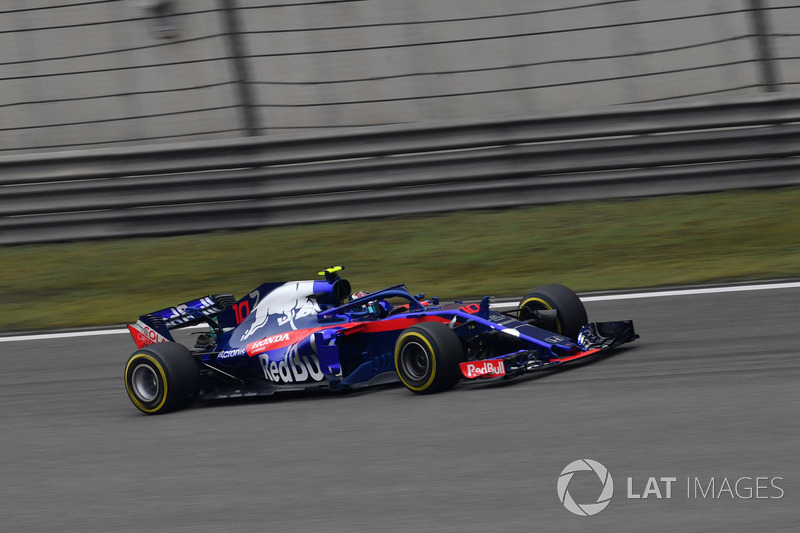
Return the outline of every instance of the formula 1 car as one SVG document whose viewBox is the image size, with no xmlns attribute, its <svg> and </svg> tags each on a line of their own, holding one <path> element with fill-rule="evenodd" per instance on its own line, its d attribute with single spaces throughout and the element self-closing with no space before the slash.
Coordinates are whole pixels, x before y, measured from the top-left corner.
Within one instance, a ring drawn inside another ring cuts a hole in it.
<svg viewBox="0 0 800 533">
<path fill-rule="evenodd" d="M 147 414 L 159 414 L 187 407 L 196 400 L 271 394 L 276 392 L 318 389 L 350 390 L 399 381 L 410 391 L 420 394 L 439 392 L 452 388 L 461 380 L 476 381 L 507 379 L 577 360 L 637 339 L 632 321 L 589 323 L 583 304 L 575 293 L 563 285 L 546 285 L 524 296 L 515 310 L 503 313 L 490 309 L 490 296 L 477 303 L 440 303 L 437 298 L 425 299 L 424 294 L 411 295 L 403 284 L 372 292 L 351 293 L 350 283 L 338 275 L 344 267 L 331 267 L 319 273 L 325 279 L 262 284 L 238 301 L 230 294 L 208 296 L 141 316 L 128 327 L 138 348 L 127 361 L 124 376 L 127 393 L 136 408 Z M 206 323 L 209 329 L 199 334 L 193 350 L 174 340 L 170 330 Z"/>
</svg>

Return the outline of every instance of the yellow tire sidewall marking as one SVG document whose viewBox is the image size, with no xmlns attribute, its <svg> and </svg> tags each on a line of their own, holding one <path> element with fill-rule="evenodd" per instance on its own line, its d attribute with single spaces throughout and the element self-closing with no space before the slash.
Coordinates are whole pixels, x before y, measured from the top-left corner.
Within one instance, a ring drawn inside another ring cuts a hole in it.
<svg viewBox="0 0 800 533">
<path fill-rule="evenodd" d="M 168 392 L 168 388 L 166 375 L 162 365 L 156 358 L 144 353 L 138 353 L 131 358 L 126 366 L 125 373 L 125 382 L 127 393 L 137 408 L 147 413 L 154 413 L 160 410 L 166 402 Z M 140 359 L 144 359 L 152 363 L 160 375 L 162 380 L 163 388 L 163 393 L 162 398 L 158 405 L 152 408 L 147 408 L 139 400 L 132 390 L 130 386 L 128 377 L 131 366 Z"/>
<path fill-rule="evenodd" d="M 549 310 L 553 310 L 553 307 L 549 303 L 544 300 L 540 298 L 535 297 L 531 297 L 523 301 L 520 307 L 525 307 L 529 303 L 533 302 L 538 303 L 545 307 L 545 309 Z M 558 318 L 556 318 L 557 333 L 561 334 L 562 330 L 560 322 Z"/>
<path fill-rule="evenodd" d="M 405 386 L 410 389 L 418 392 L 426 390 L 432 383 L 436 376 L 436 370 L 437 372 L 435 352 L 431 344 L 427 338 L 421 334 L 416 332 L 408 332 L 403 334 L 402 334 L 398 340 L 395 352 L 395 365 L 396 369 L 399 368 L 399 358 L 404 340 L 409 337 L 414 337 L 420 340 L 427 347 L 431 362 L 431 374 L 428 380 L 422 386 L 416 387 L 406 382 L 400 372 L 398 370 L 398 375 Z"/>
</svg>

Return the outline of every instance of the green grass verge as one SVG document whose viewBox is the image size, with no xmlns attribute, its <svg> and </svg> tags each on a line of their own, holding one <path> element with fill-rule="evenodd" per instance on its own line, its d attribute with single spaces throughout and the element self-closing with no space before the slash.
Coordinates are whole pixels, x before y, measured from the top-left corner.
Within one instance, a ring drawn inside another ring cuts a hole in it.
<svg viewBox="0 0 800 533">
<path fill-rule="evenodd" d="M 117 324 L 134 320 L 138 315 L 212 293 L 233 292 L 237 298 L 263 281 L 312 279 L 321 267 L 342 263 L 354 289 L 374 290 L 394 283 L 406 283 L 410 290 L 444 298 L 517 295 L 542 284 L 561 282 L 579 291 L 646 287 L 714 281 L 800 277 L 800 189 L 792 188 L 597 202 L 284 227 L 243 232 L 46 245 L 0 247 L 0 332 L 60 327 Z"/>
</svg>

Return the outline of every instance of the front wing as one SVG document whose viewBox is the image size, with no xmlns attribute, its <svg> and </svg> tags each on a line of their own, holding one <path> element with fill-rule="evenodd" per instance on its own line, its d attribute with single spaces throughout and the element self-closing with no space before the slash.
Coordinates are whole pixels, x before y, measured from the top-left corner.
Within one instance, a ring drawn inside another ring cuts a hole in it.
<svg viewBox="0 0 800 533">
<path fill-rule="evenodd" d="M 579 360 L 633 341 L 639 337 L 635 332 L 632 321 L 590 323 L 583 327 L 578 336 L 578 345 L 581 349 L 574 353 L 546 360 L 540 359 L 539 350 L 525 350 L 518 352 L 481 360 L 461 362 L 460 369 L 463 377 L 469 380 L 496 378 L 502 378 L 506 379 L 530 372 L 552 368 L 568 362 Z"/>
</svg>

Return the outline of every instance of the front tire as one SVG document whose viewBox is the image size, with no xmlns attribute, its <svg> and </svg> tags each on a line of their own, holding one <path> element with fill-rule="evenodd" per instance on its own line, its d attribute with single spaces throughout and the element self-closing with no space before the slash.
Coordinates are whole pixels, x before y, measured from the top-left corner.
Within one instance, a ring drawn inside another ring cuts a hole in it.
<svg viewBox="0 0 800 533">
<path fill-rule="evenodd" d="M 426 322 L 408 328 L 401 334 L 396 343 L 394 360 L 398 375 L 402 383 L 411 391 L 418 394 L 426 394 L 445 391 L 455 386 L 460 378 L 459 363 L 464 359 L 464 351 L 458 335 L 446 325 L 436 322 Z"/>
<path fill-rule="evenodd" d="M 518 316 L 522 321 L 532 317 L 535 311 L 544 311 L 553 310 L 558 311 L 554 331 L 576 341 L 581 328 L 588 323 L 587 313 L 582 302 L 575 292 L 563 285 L 552 284 L 540 287 L 523 297 L 520 303 Z"/>
<path fill-rule="evenodd" d="M 198 398 L 200 386 L 200 368 L 194 357 L 186 347 L 178 343 L 168 342 L 148 346 L 135 352 L 129 359 L 126 365 L 124 378 L 127 394 L 136 408 L 147 414 L 160 414 L 181 409 L 189 406 Z"/>
</svg>

